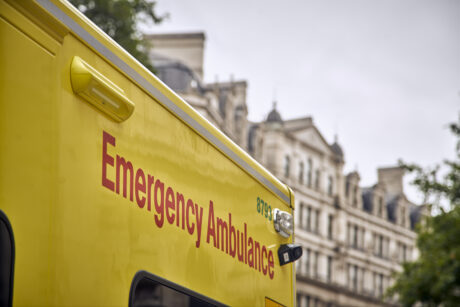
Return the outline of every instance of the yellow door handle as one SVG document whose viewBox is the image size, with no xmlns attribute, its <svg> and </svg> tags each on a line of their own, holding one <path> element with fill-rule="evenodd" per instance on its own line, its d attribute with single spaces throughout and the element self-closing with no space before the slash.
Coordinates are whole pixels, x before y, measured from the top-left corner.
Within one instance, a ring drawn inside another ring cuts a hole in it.
<svg viewBox="0 0 460 307">
<path fill-rule="evenodd" d="M 125 96 L 124 91 L 84 61 L 79 56 L 74 56 L 71 66 L 71 81 L 73 92 L 78 95 L 97 108 L 118 122 L 124 121 L 130 117 L 134 110 L 135 104 Z"/>
</svg>

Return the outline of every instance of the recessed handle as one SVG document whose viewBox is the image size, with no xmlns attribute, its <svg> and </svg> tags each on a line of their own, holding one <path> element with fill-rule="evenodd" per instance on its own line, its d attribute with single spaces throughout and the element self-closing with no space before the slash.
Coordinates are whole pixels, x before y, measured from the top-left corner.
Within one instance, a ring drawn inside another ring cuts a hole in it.
<svg viewBox="0 0 460 307">
<path fill-rule="evenodd" d="M 130 117 L 134 110 L 135 104 L 125 96 L 124 91 L 95 69 L 85 62 L 78 56 L 74 56 L 71 66 L 71 81 L 73 92 L 118 122 L 124 121 Z"/>
</svg>

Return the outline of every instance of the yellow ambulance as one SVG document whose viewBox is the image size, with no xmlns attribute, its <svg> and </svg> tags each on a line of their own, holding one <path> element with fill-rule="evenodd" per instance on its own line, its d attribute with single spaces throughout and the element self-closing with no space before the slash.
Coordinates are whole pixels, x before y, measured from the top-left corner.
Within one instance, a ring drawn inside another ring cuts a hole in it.
<svg viewBox="0 0 460 307">
<path fill-rule="evenodd" d="M 0 306 L 293 306 L 295 302 L 295 278 L 294 261 L 301 256 L 301 249 L 293 243 L 293 221 L 294 199 L 291 191 L 174 93 L 71 5 L 60 0 L 0 0 Z"/>
</svg>

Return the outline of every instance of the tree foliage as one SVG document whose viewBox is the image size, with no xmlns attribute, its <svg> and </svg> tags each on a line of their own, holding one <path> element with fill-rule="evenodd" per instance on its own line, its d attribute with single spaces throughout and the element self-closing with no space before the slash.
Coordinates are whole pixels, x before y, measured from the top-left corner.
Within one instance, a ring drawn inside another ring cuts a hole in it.
<svg viewBox="0 0 460 307">
<path fill-rule="evenodd" d="M 151 23 L 158 24 L 167 16 L 159 16 L 155 11 L 156 2 L 145 0 L 70 0 L 70 2 L 101 28 L 105 32 L 145 66 L 153 72 L 153 68 L 148 59 L 148 52 L 150 48 L 149 42 L 145 40 L 138 28 L 139 23 Z"/>
<path fill-rule="evenodd" d="M 460 116 L 459 121 L 450 125 L 450 129 L 457 139 L 456 154 L 454 160 L 445 160 L 441 166 L 437 166 L 431 169 L 424 169 L 419 166 L 403 164 L 406 169 L 415 173 L 414 183 L 424 193 L 426 203 L 437 210 L 439 214 L 429 217 L 418 226 L 417 247 L 421 255 L 416 261 L 403 263 L 403 271 L 397 276 L 395 284 L 389 290 L 388 295 L 397 294 L 400 303 L 405 306 L 412 306 L 418 304 L 424 306 L 460 306 Z M 446 171 L 444 176 L 439 176 L 440 170 Z"/>
</svg>

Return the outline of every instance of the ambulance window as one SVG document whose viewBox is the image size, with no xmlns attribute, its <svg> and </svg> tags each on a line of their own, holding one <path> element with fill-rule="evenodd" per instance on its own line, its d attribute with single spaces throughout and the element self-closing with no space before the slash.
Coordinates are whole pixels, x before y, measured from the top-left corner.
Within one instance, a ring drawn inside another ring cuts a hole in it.
<svg viewBox="0 0 460 307">
<path fill-rule="evenodd" d="M 168 307 L 172 306 L 183 307 L 197 307 L 220 306 L 224 305 L 207 297 L 192 291 L 188 289 L 168 281 L 152 274 L 143 271 L 137 273 L 133 280 L 131 287 L 130 300 L 130 307 L 151 307 L 155 306 Z"/>
<path fill-rule="evenodd" d="M 0 306 L 11 306 L 12 304 L 13 271 L 14 263 L 14 243 L 12 231 L 10 224 L 4 213 L 0 209 Z"/>
</svg>

